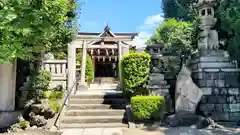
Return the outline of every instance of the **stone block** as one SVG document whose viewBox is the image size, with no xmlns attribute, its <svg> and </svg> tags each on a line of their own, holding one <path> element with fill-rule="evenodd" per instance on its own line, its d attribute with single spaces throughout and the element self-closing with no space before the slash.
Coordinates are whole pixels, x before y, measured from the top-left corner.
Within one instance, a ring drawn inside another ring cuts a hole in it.
<svg viewBox="0 0 240 135">
<path fill-rule="evenodd" d="M 239 88 L 229 88 L 228 90 L 228 94 L 231 95 L 238 95 L 240 91 L 239 92 Z"/>
<path fill-rule="evenodd" d="M 218 73 L 212 72 L 204 72 L 203 75 L 203 79 L 208 80 L 217 80 L 218 78 Z"/>
<path fill-rule="evenodd" d="M 220 87 L 224 87 L 225 85 L 225 80 L 217 80 L 217 85 L 216 86 Z"/>
<path fill-rule="evenodd" d="M 209 87 L 215 86 L 215 80 L 206 80 L 206 86 Z"/>
<path fill-rule="evenodd" d="M 167 82 L 163 80 L 162 81 L 160 80 L 149 80 L 148 83 L 150 85 L 167 85 Z"/>
<path fill-rule="evenodd" d="M 208 99 L 208 103 L 213 104 L 218 103 L 218 96 L 210 96 Z"/>
<path fill-rule="evenodd" d="M 225 77 L 226 77 L 224 72 L 219 72 L 218 75 L 218 79 L 222 79 L 221 80 L 225 79 Z"/>
<path fill-rule="evenodd" d="M 240 112 L 240 104 L 229 104 L 230 112 Z"/>
<path fill-rule="evenodd" d="M 236 102 L 239 103 L 240 103 L 240 95 L 239 95 L 234 98 L 236 98 Z"/>
<path fill-rule="evenodd" d="M 198 64 L 198 68 L 233 68 L 236 66 L 234 64 L 227 62 L 220 62 L 216 63 L 200 63 Z"/>
<path fill-rule="evenodd" d="M 206 80 L 196 80 L 196 84 L 197 83 L 199 87 L 207 87 Z"/>
<path fill-rule="evenodd" d="M 200 103 L 205 104 L 206 104 L 208 100 L 208 96 L 203 95 L 200 101 Z"/>
<path fill-rule="evenodd" d="M 236 113 L 229 113 L 229 120 L 232 121 L 239 121 L 240 117 L 240 112 Z"/>
<path fill-rule="evenodd" d="M 236 96 L 227 96 L 227 103 L 232 104 L 233 104 L 237 103 L 235 97 Z"/>
<path fill-rule="evenodd" d="M 219 57 L 215 56 L 203 56 L 205 57 L 200 57 L 198 60 L 198 61 L 203 62 L 227 62 L 230 60 L 226 57 L 222 57 L 218 56 Z"/>
<path fill-rule="evenodd" d="M 227 95 L 228 93 L 228 89 L 226 88 L 219 88 L 219 94 L 222 95 Z"/>
<path fill-rule="evenodd" d="M 220 95 L 220 93 L 219 88 L 212 88 L 212 94 L 215 95 Z"/>
<path fill-rule="evenodd" d="M 227 103 L 227 101 L 226 96 L 218 96 L 217 99 L 219 104 L 223 104 Z"/>
<path fill-rule="evenodd" d="M 239 87 L 240 85 L 240 83 L 238 79 L 228 78 L 226 80 L 226 86 L 229 87 Z"/>
<path fill-rule="evenodd" d="M 203 93 L 203 95 L 212 95 L 212 88 L 201 88 L 201 89 Z"/>
<path fill-rule="evenodd" d="M 240 71 L 239 67 L 238 69 L 234 68 L 222 68 L 221 71 L 226 72 L 240 72 Z"/>
<path fill-rule="evenodd" d="M 198 79 L 203 79 L 203 73 L 202 72 L 198 72 L 193 74 L 193 78 Z"/>
<path fill-rule="evenodd" d="M 218 112 L 222 113 L 223 111 L 223 104 L 215 104 L 215 111 Z"/>
<path fill-rule="evenodd" d="M 229 104 L 222 104 L 223 106 L 223 112 L 229 112 L 230 111 Z"/>
<path fill-rule="evenodd" d="M 204 72 L 211 72 L 209 73 L 214 72 L 219 72 L 221 70 L 218 68 L 213 69 L 215 68 L 211 69 L 204 69 Z"/>
<path fill-rule="evenodd" d="M 215 109 L 214 104 L 202 104 L 201 103 L 200 108 L 201 111 L 211 113 L 215 111 Z"/>
<path fill-rule="evenodd" d="M 218 121 L 229 121 L 229 113 L 215 113 L 212 115 L 212 119 Z"/>
</svg>

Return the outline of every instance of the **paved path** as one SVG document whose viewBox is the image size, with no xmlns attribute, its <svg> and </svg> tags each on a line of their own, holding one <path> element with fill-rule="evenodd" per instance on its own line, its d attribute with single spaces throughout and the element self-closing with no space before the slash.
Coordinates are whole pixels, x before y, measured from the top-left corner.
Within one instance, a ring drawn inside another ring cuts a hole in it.
<svg viewBox="0 0 240 135">
<path fill-rule="evenodd" d="M 178 128 L 167 128 L 159 130 L 147 131 L 148 130 L 131 129 L 113 128 L 95 128 L 77 129 L 64 129 L 62 135 L 240 135 L 240 132 L 236 131 L 225 130 L 219 131 L 203 130 L 199 130 L 188 127 L 180 127 Z"/>
<path fill-rule="evenodd" d="M 61 135 L 122 135 L 122 128 L 88 128 L 84 129 L 63 129 L 63 134 Z"/>
</svg>

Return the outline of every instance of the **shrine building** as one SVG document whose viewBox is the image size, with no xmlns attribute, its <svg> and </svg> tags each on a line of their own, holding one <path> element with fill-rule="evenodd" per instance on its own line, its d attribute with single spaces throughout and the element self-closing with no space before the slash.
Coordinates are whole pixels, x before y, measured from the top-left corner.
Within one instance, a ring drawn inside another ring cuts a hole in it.
<svg viewBox="0 0 240 135">
<path fill-rule="evenodd" d="M 119 61 L 120 61 L 121 56 L 122 56 L 130 51 L 128 50 L 134 46 L 131 42 L 139 34 L 137 33 L 124 33 L 112 32 L 109 27 L 110 26 L 106 26 L 103 31 L 104 32 L 89 33 L 91 32 L 79 32 L 75 40 L 72 44 L 68 49 L 68 54 L 72 54 L 72 55 L 72 57 L 75 57 L 73 54 L 77 54 L 75 49 L 82 51 L 82 58 L 81 69 L 85 69 L 86 67 L 86 57 L 87 53 L 91 56 L 93 63 L 95 78 L 103 78 L 101 79 L 108 78 L 120 78 L 121 72 L 118 67 L 121 65 Z M 85 82 L 85 70 L 81 70 L 81 83 Z M 68 66 L 74 68 L 71 70 L 75 70 L 70 58 L 72 58 L 69 55 L 69 59 Z M 74 52 L 71 51 L 71 46 L 76 46 L 72 49 Z M 74 75 L 72 74 L 72 76 L 76 76 Z M 70 75 L 71 77 L 71 72 Z"/>
</svg>

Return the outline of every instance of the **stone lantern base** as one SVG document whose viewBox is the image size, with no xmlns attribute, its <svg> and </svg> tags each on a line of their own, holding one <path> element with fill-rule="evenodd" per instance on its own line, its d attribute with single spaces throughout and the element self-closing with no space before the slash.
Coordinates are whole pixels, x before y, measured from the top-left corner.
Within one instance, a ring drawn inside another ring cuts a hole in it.
<svg viewBox="0 0 240 135">
<path fill-rule="evenodd" d="M 240 69 L 236 67 L 236 64 L 232 63 L 224 51 L 216 51 L 214 52 L 209 52 L 203 56 L 194 56 L 191 66 L 193 71 L 192 74 L 195 82 L 201 89 L 203 93 L 203 96 L 200 103 L 199 107 L 199 111 L 206 116 L 210 116 L 213 120 L 218 121 L 225 121 L 229 122 L 231 121 L 235 122 L 240 120 L 240 89 L 239 91 L 240 84 L 239 80 L 240 74 Z"/>
</svg>

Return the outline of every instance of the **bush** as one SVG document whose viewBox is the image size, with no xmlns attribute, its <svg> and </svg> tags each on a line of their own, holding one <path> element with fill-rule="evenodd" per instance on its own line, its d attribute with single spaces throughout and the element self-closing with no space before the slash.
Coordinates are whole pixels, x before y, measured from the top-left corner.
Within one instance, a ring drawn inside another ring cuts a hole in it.
<svg viewBox="0 0 240 135">
<path fill-rule="evenodd" d="M 50 99 L 49 102 L 50 107 L 57 113 L 58 113 L 61 107 L 61 103 L 60 100 L 52 99 Z"/>
<path fill-rule="evenodd" d="M 58 52 L 54 54 L 55 59 L 56 59 L 60 60 L 65 59 L 67 58 L 67 54 L 63 52 Z"/>
<path fill-rule="evenodd" d="M 87 53 L 86 68 L 85 74 L 86 78 L 86 81 L 90 83 L 91 82 L 92 82 L 94 78 L 94 74 L 93 63 L 91 56 L 88 54 Z M 77 63 L 81 65 L 80 66 L 81 68 L 82 60 L 82 53 L 78 53 L 77 56 Z"/>
<path fill-rule="evenodd" d="M 131 98 L 131 106 L 133 114 L 134 120 L 159 120 L 163 119 L 163 117 L 165 110 L 165 100 L 163 96 L 136 96 Z"/>
<path fill-rule="evenodd" d="M 145 87 L 149 74 L 150 66 L 150 55 L 146 53 L 131 53 L 123 56 L 121 62 L 122 60 L 122 68 L 123 86 L 124 94 L 127 96 L 138 95 L 136 94 L 144 95 L 148 94 L 148 92 Z"/>
<path fill-rule="evenodd" d="M 48 99 L 50 107 L 57 113 L 58 113 L 61 106 L 62 100 L 64 93 L 63 91 L 56 91 L 48 90 L 50 91 L 45 91 L 43 95 L 44 98 Z"/>
<path fill-rule="evenodd" d="M 51 78 L 51 73 L 47 71 L 43 70 L 39 70 L 37 73 L 37 75 L 33 78 L 32 87 L 34 96 L 36 100 L 40 100 L 43 96 L 43 92 L 48 90 L 50 84 Z"/>
<path fill-rule="evenodd" d="M 37 101 L 39 101 L 43 96 L 44 91 L 48 90 L 50 84 L 51 78 L 51 73 L 47 71 L 43 70 L 39 70 L 39 71 L 34 72 L 34 74 L 32 74 L 29 78 L 29 80 L 25 83 L 24 84 L 20 89 L 24 91 L 29 91 L 28 98 L 29 99 L 33 99 Z"/>
<path fill-rule="evenodd" d="M 46 91 L 43 93 L 43 97 L 47 99 L 62 99 L 63 97 L 63 92 L 59 91 L 54 91 L 48 90 L 50 91 Z"/>
</svg>

